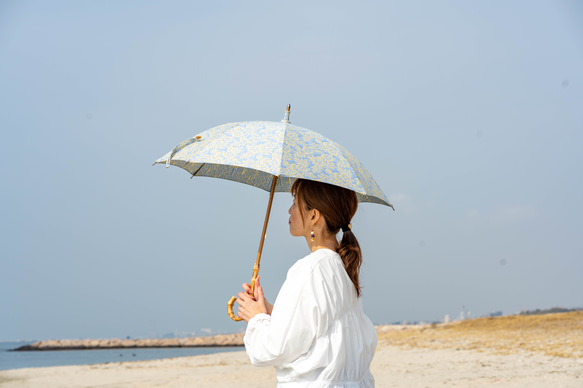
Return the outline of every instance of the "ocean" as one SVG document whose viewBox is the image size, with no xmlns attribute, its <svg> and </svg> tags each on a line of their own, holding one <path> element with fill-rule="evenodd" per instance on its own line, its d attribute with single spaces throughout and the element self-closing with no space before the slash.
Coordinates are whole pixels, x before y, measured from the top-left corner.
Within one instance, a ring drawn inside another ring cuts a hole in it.
<svg viewBox="0 0 583 388">
<path fill-rule="evenodd" d="M 34 351 L 9 351 L 22 346 L 30 344 L 33 342 L 0 342 L 0 370 L 73 365 L 82 365 L 106 363 L 132 361 L 139 361 L 172 358 L 224 352 L 244 350 L 244 347 L 217 347 L 195 348 L 144 348 L 122 349 L 92 350 Z"/>
</svg>

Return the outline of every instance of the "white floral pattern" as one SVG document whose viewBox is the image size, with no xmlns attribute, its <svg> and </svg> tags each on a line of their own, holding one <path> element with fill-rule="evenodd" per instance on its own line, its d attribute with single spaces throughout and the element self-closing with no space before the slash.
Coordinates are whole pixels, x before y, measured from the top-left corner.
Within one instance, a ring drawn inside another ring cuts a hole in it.
<svg viewBox="0 0 583 388">
<path fill-rule="evenodd" d="M 279 177 L 275 192 L 289 192 L 294 181 L 298 178 L 308 179 L 327 183 L 350 189 L 356 192 L 360 202 L 373 202 L 393 207 L 371 175 L 358 160 L 340 145 L 313 131 L 282 122 L 252 121 L 225 124 L 209 129 L 190 139 L 184 141 L 154 163 L 178 166 L 188 171 L 194 176 L 214 177 L 236 181 L 258 187 L 266 191 L 270 190 L 273 176 Z"/>
</svg>

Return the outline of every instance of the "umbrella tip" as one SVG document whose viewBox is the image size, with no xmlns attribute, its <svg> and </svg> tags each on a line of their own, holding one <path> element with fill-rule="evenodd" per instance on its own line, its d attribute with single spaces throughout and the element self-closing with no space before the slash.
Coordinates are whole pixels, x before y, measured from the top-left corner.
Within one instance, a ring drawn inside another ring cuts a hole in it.
<svg viewBox="0 0 583 388">
<path fill-rule="evenodd" d="M 285 113 L 284 118 L 281 122 L 289 124 L 290 122 L 289 120 L 290 116 L 291 104 L 288 104 Z"/>
</svg>

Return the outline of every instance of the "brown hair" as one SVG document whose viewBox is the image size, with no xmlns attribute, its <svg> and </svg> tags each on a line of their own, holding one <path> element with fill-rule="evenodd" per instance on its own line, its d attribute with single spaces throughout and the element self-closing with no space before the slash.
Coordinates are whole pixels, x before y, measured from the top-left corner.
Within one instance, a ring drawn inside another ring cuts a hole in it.
<svg viewBox="0 0 583 388">
<path fill-rule="evenodd" d="M 321 213 L 324 218 L 327 228 L 330 233 L 337 234 L 342 228 L 347 226 L 356 212 L 358 205 L 356 194 L 354 191 L 325 183 L 301 179 L 297 179 L 292 186 L 291 191 L 293 195 L 297 198 L 300 212 L 303 214 L 303 207 L 307 210 L 317 209 Z M 359 282 L 359 272 L 362 261 L 362 256 L 359 244 L 355 236 L 350 229 L 344 231 L 340 244 L 337 249 L 349 277 L 355 286 L 358 297 L 361 292 Z"/>
</svg>

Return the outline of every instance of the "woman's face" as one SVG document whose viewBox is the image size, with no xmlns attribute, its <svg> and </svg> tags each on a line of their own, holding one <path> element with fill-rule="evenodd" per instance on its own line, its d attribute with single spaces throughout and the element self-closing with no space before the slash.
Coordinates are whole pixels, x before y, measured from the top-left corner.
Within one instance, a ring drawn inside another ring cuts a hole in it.
<svg viewBox="0 0 583 388">
<path fill-rule="evenodd" d="M 305 228 L 306 223 L 302 218 L 302 214 L 300 211 L 300 205 L 294 195 L 293 203 L 288 211 L 290 215 L 289 221 L 290 233 L 293 236 L 305 236 L 306 234 Z"/>
</svg>

